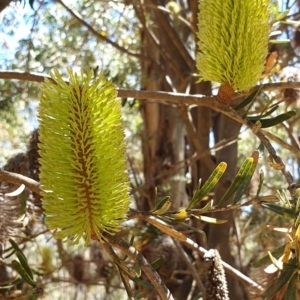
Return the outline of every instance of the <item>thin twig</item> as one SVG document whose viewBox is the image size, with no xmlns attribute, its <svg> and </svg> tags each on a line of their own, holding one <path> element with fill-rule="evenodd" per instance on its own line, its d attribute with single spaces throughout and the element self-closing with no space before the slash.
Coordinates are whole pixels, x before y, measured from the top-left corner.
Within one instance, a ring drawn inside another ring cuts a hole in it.
<svg viewBox="0 0 300 300">
<path fill-rule="evenodd" d="M 199 277 L 197 272 L 195 268 L 191 262 L 187 254 L 183 249 L 181 244 L 175 239 L 173 237 L 173 240 L 182 259 L 183 259 L 191 273 L 194 279 L 195 280 L 199 290 L 201 291 L 202 295 L 202 299 L 205 300 L 206 298 L 206 293 L 205 288 L 200 278 Z"/>
<path fill-rule="evenodd" d="M 51 79 L 51 77 L 49 75 L 41 73 L 28 72 L 22 71 L 18 71 L 14 70 L 16 71 L 0 71 L 0 78 L 3 79 L 7 79 L 14 80 L 12 79 L 21 80 L 35 82 L 41 83 L 39 82 L 44 82 L 45 79 Z"/>
<path fill-rule="evenodd" d="M 178 93 L 147 91 L 128 90 L 118 89 L 118 96 L 123 98 L 130 97 L 140 99 L 144 99 L 162 101 L 178 104 L 184 104 L 209 107 L 224 114 L 251 129 L 254 133 L 261 141 L 265 146 L 274 160 L 279 164 L 283 164 L 282 159 L 277 154 L 266 135 L 261 130 L 261 128 L 256 128 L 255 124 L 243 117 L 236 111 L 234 109 L 219 102 L 216 96 L 190 95 Z M 21 79 L 42 82 L 47 76 L 40 74 L 33 74 L 17 71 L 0 71 L 0 78 Z M 285 83 L 281 83 L 263 84 L 262 90 L 278 89 L 291 88 L 300 88 L 300 82 L 289 82 Z M 284 167 L 281 171 L 286 179 L 290 187 L 294 186 L 294 180 L 291 174 Z M 275 137 L 267 133 L 270 139 Z M 291 194 L 293 194 L 293 189 L 290 189 Z M 298 153 L 295 149 L 292 153 Z M 239 93 L 235 95 L 239 98 Z"/>
<path fill-rule="evenodd" d="M 183 105 L 178 108 L 178 112 L 185 125 L 187 134 L 188 138 L 189 137 L 193 144 L 196 149 L 197 154 L 201 154 L 205 152 L 205 149 L 203 145 L 202 145 L 191 118 L 190 111 L 186 105 Z M 206 159 L 202 160 L 203 165 L 206 170 L 211 173 L 215 167 L 213 161 L 209 159 Z"/>
<path fill-rule="evenodd" d="M 129 215 L 129 219 L 138 218 L 151 224 L 163 232 L 171 237 L 180 241 L 187 245 L 191 249 L 197 251 L 202 256 L 208 251 L 197 244 L 192 240 L 173 228 L 169 225 L 162 221 L 152 216 L 147 215 L 147 213 L 137 212 L 131 209 Z M 247 286 L 249 285 L 261 291 L 265 290 L 259 285 L 251 279 L 225 262 L 223 260 L 222 264 L 226 272 L 234 278 L 235 278 L 243 284 Z"/>
<path fill-rule="evenodd" d="M 25 176 L 15 173 L 4 171 L 0 169 L 0 182 L 4 182 L 11 183 L 19 185 L 23 184 L 30 190 L 39 195 L 40 195 L 41 191 L 39 182 Z"/>
<path fill-rule="evenodd" d="M 290 145 L 275 135 L 270 132 L 269 132 L 265 130 L 261 129 L 261 133 L 265 135 L 267 137 L 271 139 L 271 140 L 275 142 L 279 145 L 288 150 L 292 153 L 297 157 L 300 159 L 300 153 L 299 149 L 296 148 Z"/>
<path fill-rule="evenodd" d="M 176 104 L 182 104 L 182 103 L 199 106 L 204 106 L 213 108 L 215 105 L 214 101 L 215 102 L 219 103 L 216 96 L 191 95 L 178 93 L 174 93 L 153 91 L 148 91 L 130 90 L 118 89 L 118 96 L 122 98 L 126 98 L 127 97 L 132 98 L 153 100 L 170 102 Z M 21 71 L 8 71 L 4 70 L 0 72 L 0 79 L 13 79 L 29 81 L 38 82 L 43 82 L 46 78 L 51 79 L 49 75 L 41 73 L 32 73 Z M 262 91 L 273 90 L 279 90 L 289 88 L 296 88 L 300 89 L 300 82 L 280 82 L 278 83 L 273 83 L 263 84 L 262 87 Z M 241 96 L 240 92 L 236 94 L 234 98 L 237 98 Z M 251 91 L 256 89 L 261 86 L 261 85 L 258 85 L 251 90 Z M 225 105 L 216 105 L 218 107 L 222 107 Z M 214 103 L 209 103 L 210 100 Z"/>
<path fill-rule="evenodd" d="M 115 236 L 106 236 L 107 239 L 110 245 L 115 247 L 123 251 L 127 256 L 136 261 L 139 263 L 142 270 L 148 278 L 153 285 L 154 285 L 155 289 L 160 296 L 162 300 L 174 300 L 173 296 L 172 295 L 160 277 L 157 273 L 151 266 L 141 253 L 140 253 L 132 246 L 131 246 L 123 240 Z"/>
<path fill-rule="evenodd" d="M 83 20 L 79 14 L 75 12 L 67 6 L 64 2 L 60 0 L 56 0 L 56 2 L 60 3 L 77 21 L 91 32 L 94 36 L 100 40 L 102 40 L 111 45 L 120 51 L 134 57 L 141 59 L 141 58 L 146 59 L 148 59 L 146 57 L 142 57 L 142 56 L 136 53 L 131 52 L 118 44 L 109 39 L 104 35 L 99 34 L 93 27 Z"/>
</svg>

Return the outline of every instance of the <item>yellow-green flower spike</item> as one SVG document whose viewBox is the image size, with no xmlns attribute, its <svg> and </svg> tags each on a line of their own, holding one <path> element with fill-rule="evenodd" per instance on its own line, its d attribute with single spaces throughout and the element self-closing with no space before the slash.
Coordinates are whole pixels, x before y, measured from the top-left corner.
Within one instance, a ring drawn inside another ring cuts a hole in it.
<svg viewBox="0 0 300 300">
<path fill-rule="evenodd" d="M 121 224 L 124 220 L 129 206 L 129 178 L 126 169 L 126 163 L 124 134 L 120 108 L 120 102 L 116 99 L 117 93 L 111 83 L 100 77 L 93 82 L 93 72 L 88 72 L 85 76 L 82 72 L 78 74 L 68 70 L 69 76 L 69 83 L 65 82 L 57 71 L 51 74 L 52 80 L 47 80 L 42 84 L 39 110 L 40 132 L 39 152 L 40 156 L 40 180 L 42 187 L 43 205 L 46 217 L 46 222 L 50 229 L 57 229 L 56 237 L 67 240 L 72 244 L 77 244 L 81 237 L 85 237 L 85 245 L 89 244 L 92 239 L 102 241 L 104 232 L 114 235 L 119 229 Z"/>
<path fill-rule="evenodd" d="M 247 91 L 257 83 L 263 72 L 268 49 L 268 39 L 270 30 L 269 19 L 269 0 L 199 0 L 198 31 L 197 33 L 199 50 L 197 57 L 197 68 L 199 72 L 200 80 L 211 81 L 221 83 L 219 94 L 220 101 L 228 103 L 232 98 L 234 91 Z"/>
</svg>

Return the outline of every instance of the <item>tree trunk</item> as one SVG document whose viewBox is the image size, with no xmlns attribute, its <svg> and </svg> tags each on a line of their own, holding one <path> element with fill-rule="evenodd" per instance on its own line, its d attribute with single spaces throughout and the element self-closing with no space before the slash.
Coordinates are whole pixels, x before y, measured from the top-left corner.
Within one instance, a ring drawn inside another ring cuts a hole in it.
<svg viewBox="0 0 300 300">
<path fill-rule="evenodd" d="M 216 142 L 238 136 L 240 125 L 224 116 L 219 115 L 204 107 L 198 107 L 191 110 L 185 106 L 176 108 L 169 105 L 147 101 L 141 104 L 141 111 L 144 126 L 142 134 L 145 187 L 142 193 L 143 197 L 137 204 L 139 210 L 148 210 L 153 208 L 155 199 L 155 187 L 159 187 L 159 193 L 163 192 L 171 197 L 173 209 L 187 205 L 189 198 L 196 189 L 200 179 L 205 182 L 215 167 L 217 162 L 224 161 L 228 163 L 228 168 L 226 175 L 216 187 L 214 200 L 217 201 L 223 195 L 236 173 L 237 159 L 237 144 L 232 144 L 216 153 L 216 157 L 212 156 L 209 148 L 212 132 Z M 171 16 L 156 7 L 165 5 L 167 1 L 150 0 L 152 1 L 144 1 L 137 12 L 143 28 L 141 36 L 142 56 L 148 59 L 141 62 L 143 77 L 143 89 L 148 90 L 155 90 L 177 92 L 188 92 L 194 94 L 211 94 L 211 83 L 196 84 L 196 79 L 190 75 L 195 72 L 195 61 L 188 51 L 188 39 L 194 34 L 184 26 L 180 27 Z M 208 246 L 219 250 L 221 257 L 230 264 L 234 264 L 230 251 L 230 233 L 233 218 L 231 213 L 217 214 L 216 217 L 227 219 L 228 223 L 224 225 L 208 225 Z M 196 29 L 198 4 L 196 0 L 180 1 L 180 5 L 192 13 L 190 20 L 194 29 Z M 244 299 L 242 290 L 233 278 L 228 277 L 230 299 Z M 185 178 L 188 171 L 191 175 L 191 183 L 187 186 Z M 203 224 L 193 220 L 193 226 L 202 229 Z M 202 236 L 196 235 L 195 239 L 200 245 L 203 241 Z M 186 164 L 185 157 L 190 164 Z"/>
<path fill-rule="evenodd" d="M 233 224 L 233 215 L 231 211 L 228 212 L 216 213 L 212 216 L 216 218 L 228 220 L 227 223 L 220 225 L 211 225 L 209 229 L 208 240 L 208 244 L 209 248 L 218 249 L 223 260 L 230 264 L 230 265 L 239 269 L 240 267 L 234 259 L 231 253 L 230 245 L 235 241 L 231 240 Z M 215 195 L 214 204 L 217 204 L 229 187 L 237 172 L 237 157 L 238 151 L 237 146 L 237 142 L 234 143 L 221 149 L 221 150 L 217 152 L 216 158 L 218 163 L 223 161 L 227 163 L 227 170 L 219 182 L 215 191 Z M 241 126 L 240 124 L 224 115 L 221 115 L 219 120 L 220 124 L 215 128 L 219 128 L 218 136 L 220 141 L 230 141 L 238 136 Z M 246 299 L 245 292 L 243 288 L 236 279 L 229 276 L 227 276 L 229 295 L 231 299 Z"/>
</svg>

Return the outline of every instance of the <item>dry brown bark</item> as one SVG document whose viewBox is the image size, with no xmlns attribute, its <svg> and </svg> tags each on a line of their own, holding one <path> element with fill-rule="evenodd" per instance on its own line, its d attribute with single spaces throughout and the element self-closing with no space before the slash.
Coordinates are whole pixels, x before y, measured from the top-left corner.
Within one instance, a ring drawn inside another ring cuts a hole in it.
<svg viewBox="0 0 300 300">
<path fill-rule="evenodd" d="M 10 3 L 11 2 L 13 1 L 11 0 L 1 0 L 0 3 L 0 12 L 4 10 Z"/>
</svg>

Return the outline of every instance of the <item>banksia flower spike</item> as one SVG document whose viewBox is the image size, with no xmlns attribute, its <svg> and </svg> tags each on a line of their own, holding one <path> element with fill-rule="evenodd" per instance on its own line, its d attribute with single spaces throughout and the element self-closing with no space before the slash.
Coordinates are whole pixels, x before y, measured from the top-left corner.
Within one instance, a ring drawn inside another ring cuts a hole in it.
<svg viewBox="0 0 300 300">
<path fill-rule="evenodd" d="M 46 217 L 46 222 L 50 229 L 58 229 L 56 237 L 67 240 L 72 244 L 78 243 L 81 237 L 85 237 L 85 245 L 89 244 L 92 239 L 102 241 L 104 232 L 113 234 L 118 231 L 121 223 L 125 218 L 129 203 L 129 180 L 126 167 L 124 136 L 120 108 L 120 103 L 116 98 L 117 92 L 110 83 L 101 77 L 97 79 L 92 84 L 93 73 L 83 74 L 75 74 L 69 69 L 70 82 L 66 83 L 56 70 L 51 76 L 52 80 L 47 80 L 42 84 L 39 110 L 40 130 L 39 142 L 40 165 L 40 180 L 42 187 L 43 205 Z"/>
<path fill-rule="evenodd" d="M 232 98 L 235 91 L 246 91 L 255 85 L 260 78 L 263 72 L 268 49 L 268 38 L 270 29 L 269 22 L 269 0 L 199 0 L 198 31 L 197 35 L 198 40 L 199 51 L 197 55 L 197 68 L 199 72 L 200 80 L 204 80 L 222 83 L 219 92 L 219 101 L 229 103 Z"/>
</svg>

